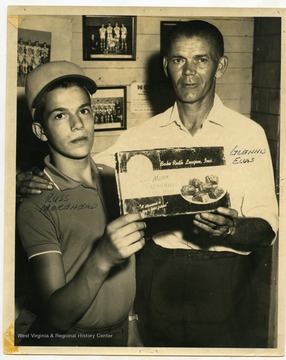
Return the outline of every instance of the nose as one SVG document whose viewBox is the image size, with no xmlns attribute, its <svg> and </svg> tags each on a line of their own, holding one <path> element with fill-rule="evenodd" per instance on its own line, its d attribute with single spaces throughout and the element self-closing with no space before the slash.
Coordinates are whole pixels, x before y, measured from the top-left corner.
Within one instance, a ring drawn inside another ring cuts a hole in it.
<svg viewBox="0 0 286 360">
<path fill-rule="evenodd" d="M 79 116 L 75 114 L 76 115 L 70 115 L 70 122 L 71 130 L 73 131 L 80 130 L 84 128 L 84 124 L 80 116 Z"/>
<path fill-rule="evenodd" d="M 187 76 L 194 75 L 195 75 L 196 71 L 196 69 L 195 65 L 193 61 L 186 61 L 184 65 L 183 71 L 183 75 Z"/>
</svg>

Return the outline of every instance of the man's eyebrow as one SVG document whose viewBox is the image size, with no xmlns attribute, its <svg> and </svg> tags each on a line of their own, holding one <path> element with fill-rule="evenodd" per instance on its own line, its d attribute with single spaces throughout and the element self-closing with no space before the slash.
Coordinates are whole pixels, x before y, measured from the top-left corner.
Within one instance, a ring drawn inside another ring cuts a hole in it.
<svg viewBox="0 0 286 360">
<path fill-rule="evenodd" d="M 206 53 L 201 53 L 203 54 L 197 54 L 193 56 L 198 57 L 210 57 L 208 58 L 212 57 L 210 55 Z"/>
<path fill-rule="evenodd" d="M 171 58 L 185 58 L 185 56 L 181 55 L 177 54 L 179 55 L 174 54 L 176 55 L 171 55 Z"/>
</svg>

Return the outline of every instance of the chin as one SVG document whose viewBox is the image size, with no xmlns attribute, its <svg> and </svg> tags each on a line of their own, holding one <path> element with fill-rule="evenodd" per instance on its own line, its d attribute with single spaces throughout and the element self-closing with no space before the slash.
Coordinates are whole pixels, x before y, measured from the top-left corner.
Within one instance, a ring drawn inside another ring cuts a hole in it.
<svg viewBox="0 0 286 360">
<path fill-rule="evenodd" d="M 83 154 L 75 154 L 74 157 L 76 159 L 84 159 L 89 157 L 89 153 L 85 154 L 87 153 Z"/>
</svg>

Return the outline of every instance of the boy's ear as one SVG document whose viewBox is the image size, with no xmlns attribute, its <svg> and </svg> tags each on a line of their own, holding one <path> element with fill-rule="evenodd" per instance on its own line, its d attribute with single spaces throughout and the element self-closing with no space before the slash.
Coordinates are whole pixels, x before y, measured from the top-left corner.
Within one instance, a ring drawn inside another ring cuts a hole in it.
<svg viewBox="0 0 286 360">
<path fill-rule="evenodd" d="M 41 124 L 36 122 L 33 122 L 32 127 L 33 132 L 36 136 L 36 137 L 42 141 L 48 141 L 47 137 L 46 136 L 43 128 Z"/>
</svg>

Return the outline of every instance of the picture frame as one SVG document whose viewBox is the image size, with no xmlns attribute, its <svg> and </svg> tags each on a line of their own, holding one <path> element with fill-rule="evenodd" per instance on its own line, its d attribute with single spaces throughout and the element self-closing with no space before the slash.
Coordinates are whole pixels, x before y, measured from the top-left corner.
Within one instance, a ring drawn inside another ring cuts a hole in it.
<svg viewBox="0 0 286 360">
<path fill-rule="evenodd" d="M 136 16 L 96 16 L 98 15 L 90 16 L 83 15 L 82 19 L 83 29 L 83 60 L 91 61 L 98 60 L 136 60 Z"/>
<path fill-rule="evenodd" d="M 91 104 L 94 114 L 94 131 L 102 131 L 121 130 L 125 130 L 127 126 L 126 94 L 126 86 L 114 86 L 110 87 L 98 87 L 96 93 L 92 96 L 91 100 Z"/>
<path fill-rule="evenodd" d="M 27 75 L 37 67 L 45 63 L 50 62 L 51 54 L 51 32 L 41 31 L 28 29 L 18 28 L 17 53 L 17 87 L 24 87 L 25 85 Z"/>
</svg>

